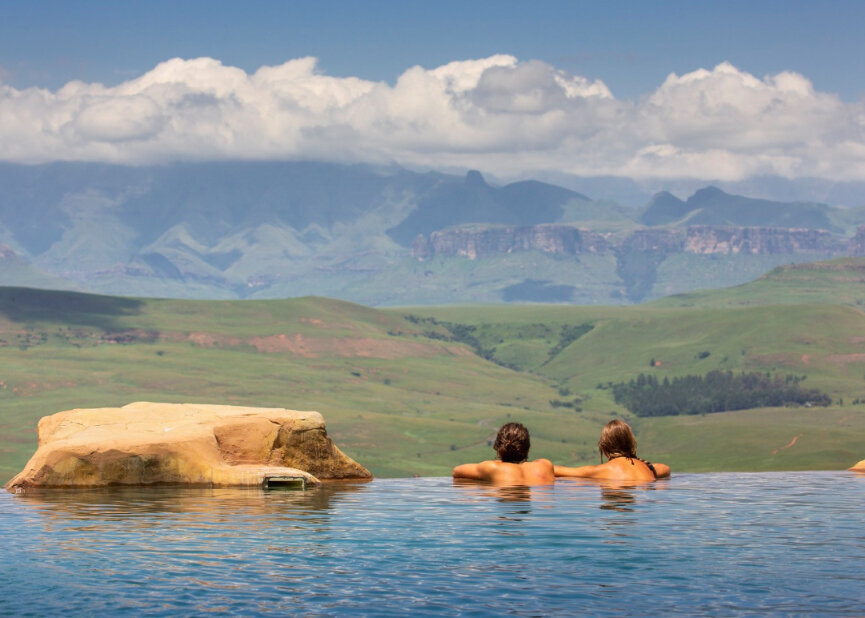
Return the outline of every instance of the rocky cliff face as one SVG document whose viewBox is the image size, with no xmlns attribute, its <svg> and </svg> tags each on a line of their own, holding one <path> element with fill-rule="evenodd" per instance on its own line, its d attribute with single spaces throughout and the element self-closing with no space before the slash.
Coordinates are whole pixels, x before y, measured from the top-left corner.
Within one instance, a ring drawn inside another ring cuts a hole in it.
<svg viewBox="0 0 865 618">
<path fill-rule="evenodd" d="M 847 255 L 851 257 L 865 257 L 865 225 L 858 227 L 856 234 L 849 240 L 847 247 Z"/>
<path fill-rule="evenodd" d="M 684 252 L 698 254 L 740 254 L 761 255 L 815 253 L 833 253 L 842 254 L 846 248 L 845 243 L 836 236 L 822 230 L 757 227 L 692 226 L 688 228 L 684 248 Z"/>
<path fill-rule="evenodd" d="M 568 226 L 546 224 L 534 226 L 519 226 L 455 228 L 433 232 L 428 237 L 418 236 L 414 244 L 413 255 L 419 259 L 425 259 L 435 256 L 458 256 L 472 259 L 497 254 L 536 250 L 554 254 L 573 255 L 588 253 L 607 253 L 610 249 L 609 243 L 604 235 Z"/>
<path fill-rule="evenodd" d="M 720 226 L 691 226 L 686 229 L 672 228 L 650 228 L 637 230 L 623 237 L 598 233 L 567 226 L 548 224 L 522 227 L 486 227 L 476 226 L 435 231 L 429 237 L 417 236 L 412 254 L 419 259 L 427 259 L 434 256 L 458 256 L 473 259 L 496 254 L 535 250 L 560 255 L 603 254 L 614 252 L 649 252 L 668 255 L 680 253 L 736 255 L 808 254 L 865 255 L 865 225 L 849 243 L 838 236 L 822 230 L 787 228 Z"/>
<path fill-rule="evenodd" d="M 645 229 L 636 231 L 627 236 L 617 244 L 617 248 L 624 251 L 657 252 L 669 254 L 682 252 L 685 240 L 685 232 L 680 229 Z"/>
</svg>

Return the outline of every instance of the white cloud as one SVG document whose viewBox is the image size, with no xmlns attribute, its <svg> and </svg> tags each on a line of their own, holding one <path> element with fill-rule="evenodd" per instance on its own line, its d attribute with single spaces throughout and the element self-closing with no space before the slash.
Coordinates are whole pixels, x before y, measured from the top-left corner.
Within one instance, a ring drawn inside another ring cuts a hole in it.
<svg viewBox="0 0 865 618">
<path fill-rule="evenodd" d="M 118 142 L 134 140 L 143 140 L 154 137 L 167 121 L 158 104 L 148 97 L 140 96 L 110 96 L 89 101 L 65 128 L 74 133 L 73 139 L 80 139 L 84 141 L 107 142 Z"/>
<path fill-rule="evenodd" d="M 522 62 L 505 54 L 483 59 L 458 61 L 430 70 L 417 66 L 407 69 L 393 84 L 320 74 L 314 58 L 300 58 L 249 73 L 210 58 L 167 60 L 142 76 L 112 87 L 75 81 L 54 92 L 36 88 L 18 90 L 0 83 L 0 159 L 34 163 L 55 160 L 87 160 L 136 164 L 184 160 L 301 158 L 353 162 L 390 162 L 429 167 L 475 167 L 503 175 L 540 171 L 616 175 L 737 179 L 756 174 L 853 179 L 865 179 L 865 105 L 841 101 L 835 94 L 818 92 L 804 76 L 790 72 L 758 78 L 727 63 L 679 76 L 672 74 L 654 91 L 637 101 L 617 100 L 602 81 L 569 74 L 539 61 Z"/>
</svg>

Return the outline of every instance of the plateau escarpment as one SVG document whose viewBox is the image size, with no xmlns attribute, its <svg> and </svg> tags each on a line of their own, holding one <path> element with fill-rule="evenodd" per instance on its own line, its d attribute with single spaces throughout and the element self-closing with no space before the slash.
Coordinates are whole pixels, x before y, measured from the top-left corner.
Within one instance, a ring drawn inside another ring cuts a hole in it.
<svg viewBox="0 0 865 618">
<path fill-rule="evenodd" d="M 854 236 L 850 240 L 847 245 L 847 255 L 850 257 L 865 257 L 865 225 L 859 226 Z"/>
<path fill-rule="evenodd" d="M 547 224 L 534 226 L 506 227 L 501 226 L 457 228 L 435 231 L 427 237 L 420 235 L 416 238 L 413 249 L 413 255 L 421 260 L 438 255 L 466 257 L 472 259 L 503 253 L 538 250 L 547 253 L 566 255 L 577 255 L 585 253 L 608 253 L 611 247 L 605 235 L 569 226 Z"/>
<path fill-rule="evenodd" d="M 747 254 L 756 255 L 801 254 L 815 253 L 820 254 L 843 255 L 847 248 L 847 243 L 840 237 L 823 230 L 791 228 L 711 226 L 690 226 L 687 231 L 687 236 L 683 250 L 687 253 L 702 254 Z"/>
<path fill-rule="evenodd" d="M 780 254 L 865 255 L 865 227 L 849 243 L 839 236 L 823 230 L 784 228 L 728 226 L 691 226 L 687 228 L 653 228 L 639 229 L 626 234 L 600 233 L 565 225 L 539 225 L 519 227 L 496 227 L 474 226 L 441 230 L 431 233 L 428 237 L 420 236 L 414 241 L 413 256 L 419 259 L 427 259 L 436 256 L 478 258 L 496 254 L 523 251 L 538 251 L 561 255 L 606 254 L 620 252 L 651 252 L 669 255 L 684 253 L 699 255 L 776 255 Z"/>
</svg>

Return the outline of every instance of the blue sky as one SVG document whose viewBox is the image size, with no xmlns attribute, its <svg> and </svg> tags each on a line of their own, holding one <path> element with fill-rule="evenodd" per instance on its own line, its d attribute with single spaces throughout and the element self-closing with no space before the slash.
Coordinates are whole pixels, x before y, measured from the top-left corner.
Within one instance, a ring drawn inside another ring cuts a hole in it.
<svg viewBox="0 0 865 618">
<path fill-rule="evenodd" d="M 655 88 L 669 72 L 683 73 L 725 61 L 758 76 L 790 69 L 806 75 L 819 90 L 835 92 L 848 101 L 865 96 L 865 2 L 853 1 L 750 0 L 654 2 L 498 1 L 276 2 L 207 0 L 148 0 L 144 2 L 6 1 L 0 9 L 0 65 L 6 73 L 3 81 L 19 87 L 36 85 L 53 89 L 73 78 L 112 84 L 150 70 L 157 62 L 174 57 L 210 56 L 248 71 L 308 55 L 319 57 L 321 69 L 332 75 L 391 81 L 413 64 L 432 68 L 454 60 L 509 53 L 523 60 L 538 59 L 570 72 L 604 80 L 616 97 L 632 98 Z"/>
<path fill-rule="evenodd" d="M 281 2 L 201 0 L 95 1 L 29 1 L 0 3 L 0 160 L 31 163 L 62 159 L 134 164 L 207 159 L 304 159 L 401 164 L 420 168 L 455 169 L 475 167 L 507 177 L 547 171 L 570 174 L 740 179 L 759 174 L 853 180 L 865 178 L 865 2 L 764 1 L 454 2 Z"/>
</svg>

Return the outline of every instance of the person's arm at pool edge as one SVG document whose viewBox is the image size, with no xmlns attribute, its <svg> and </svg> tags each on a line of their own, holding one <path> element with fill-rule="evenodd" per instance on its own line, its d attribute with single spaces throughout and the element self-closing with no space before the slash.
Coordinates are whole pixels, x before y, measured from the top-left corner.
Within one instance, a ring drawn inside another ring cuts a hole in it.
<svg viewBox="0 0 865 618">
<path fill-rule="evenodd" d="M 496 462 L 488 461 L 474 464 L 471 463 L 459 465 L 454 468 L 452 474 L 453 478 L 469 479 L 476 480 L 491 480 L 493 475 L 493 464 Z"/>
<path fill-rule="evenodd" d="M 671 475 L 671 469 L 668 465 L 661 463 L 653 463 L 655 474 L 657 479 L 664 478 L 669 478 Z"/>
<path fill-rule="evenodd" d="M 593 478 L 597 473 L 601 466 L 591 465 L 576 467 L 571 467 L 556 465 L 554 467 L 554 473 L 556 477 L 566 477 Z"/>
</svg>

